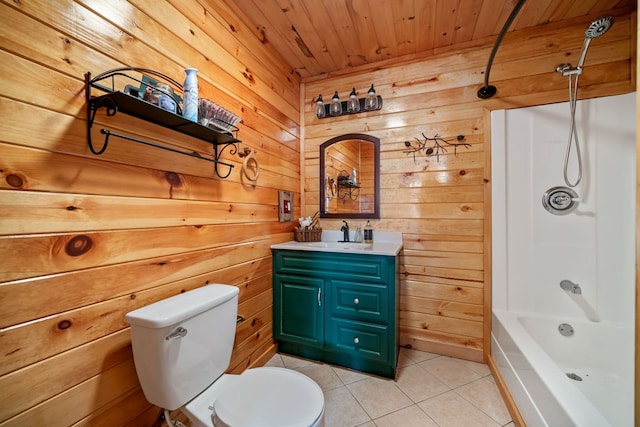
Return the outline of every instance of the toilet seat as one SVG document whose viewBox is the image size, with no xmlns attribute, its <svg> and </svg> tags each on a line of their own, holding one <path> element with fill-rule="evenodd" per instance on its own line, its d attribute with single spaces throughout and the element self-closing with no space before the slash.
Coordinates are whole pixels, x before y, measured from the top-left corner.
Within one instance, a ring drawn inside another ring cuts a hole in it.
<svg viewBox="0 0 640 427">
<path fill-rule="evenodd" d="M 216 399 L 213 405 L 213 422 L 216 427 L 307 427 L 319 425 L 322 420 L 324 409 L 324 397 L 321 389 L 315 382 L 308 377 L 298 372 L 284 368 L 270 367 L 262 367 L 247 370 L 232 381 Z"/>
</svg>

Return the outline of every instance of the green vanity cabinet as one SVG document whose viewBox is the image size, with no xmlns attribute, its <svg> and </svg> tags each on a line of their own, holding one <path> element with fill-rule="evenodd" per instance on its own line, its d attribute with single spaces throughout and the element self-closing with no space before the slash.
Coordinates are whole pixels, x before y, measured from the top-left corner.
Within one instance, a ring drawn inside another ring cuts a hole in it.
<svg viewBox="0 0 640 427">
<path fill-rule="evenodd" d="M 273 249 L 274 314 L 274 337 L 277 341 L 281 352 L 343 366 L 391 378 L 395 377 L 398 353 L 398 315 L 397 256 L 392 256 Z"/>
</svg>

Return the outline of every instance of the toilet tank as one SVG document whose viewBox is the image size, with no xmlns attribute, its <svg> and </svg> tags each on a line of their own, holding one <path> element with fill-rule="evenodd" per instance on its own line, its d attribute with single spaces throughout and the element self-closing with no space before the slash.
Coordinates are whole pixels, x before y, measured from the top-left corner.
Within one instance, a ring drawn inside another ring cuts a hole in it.
<svg viewBox="0 0 640 427">
<path fill-rule="evenodd" d="M 131 326 L 131 335 L 134 359 L 137 374 L 145 396 L 149 402 L 165 409 L 174 410 L 184 405 L 205 389 L 227 370 L 230 360 L 235 336 L 239 289 L 234 286 L 214 284 L 202 287 L 159 301 L 126 314 L 125 319 Z"/>
</svg>

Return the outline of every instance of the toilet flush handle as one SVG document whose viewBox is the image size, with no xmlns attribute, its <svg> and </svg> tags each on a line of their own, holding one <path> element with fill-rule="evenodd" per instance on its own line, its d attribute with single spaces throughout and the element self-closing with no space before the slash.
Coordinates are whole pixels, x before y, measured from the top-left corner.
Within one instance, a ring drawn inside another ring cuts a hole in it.
<svg viewBox="0 0 640 427">
<path fill-rule="evenodd" d="M 186 329 L 182 327 L 178 327 L 177 329 L 167 336 L 166 335 L 165 340 L 170 340 L 176 338 L 181 338 L 187 335 L 187 329 Z"/>
</svg>

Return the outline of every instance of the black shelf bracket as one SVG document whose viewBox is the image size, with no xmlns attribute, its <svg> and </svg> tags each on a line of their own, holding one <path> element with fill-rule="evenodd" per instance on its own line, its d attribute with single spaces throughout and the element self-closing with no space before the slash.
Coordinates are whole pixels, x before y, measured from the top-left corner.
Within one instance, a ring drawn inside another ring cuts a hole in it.
<svg viewBox="0 0 640 427">
<path fill-rule="evenodd" d="M 101 155 L 106 151 L 111 136 L 180 154 L 215 163 L 214 169 L 217 176 L 223 179 L 228 177 L 235 165 L 220 160 L 222 154 L 228 147 L 230 155 L 235 155 L 238 151 L 238 145 L 241 141 L 236 138 L 231 132 L 227 133 L 206 127 L 186 119 L 175 113 L 165 110 L 138 97 L 115 90 L 115 78 L 119 77 L 137 82 L 141 84 L 146 83 L 127 75 L 125 71 L 134 71 L 161 77 L 181 91 L 181 85 L 174 80 L 152 70 L 128 67 L 111 70 L 103 73 L 92 79 L 90 73 L 85 73 L 87 112 L 87 140 L 90 151 L 96 155 Z M 213 156 L 196 152 L 190 152 L 114 132 L 103 128 L 99 131 L 105 137 L 102 145 L 98 148 L 93 144 L 92 131 L 96 113 L 101 108 L 105 108 L 107 116 L 111 117 L 120 112 L 208 142 L 213 145 L 214 152 Z M 98 96 L 92 96 L 92 87 L 105 93 Z M 111 79 L 111 87 L 103 84 L 104 79 Z M 231 127 L 237 136 L 238 127 Z M 224 174 L 219 170 L 222 165 Z"/>
<path fill-rule="evenodd" d="M 344 200 L 349 199 L 353 201 L 357 200 L 360 192 L 360 186 L 359 186 L 353 182 L 349 181 L 350 177 L 346 171 L 341 171 L 338 176 L 337 181 L 337 194 L 338 198 Z"/>
</svg>

